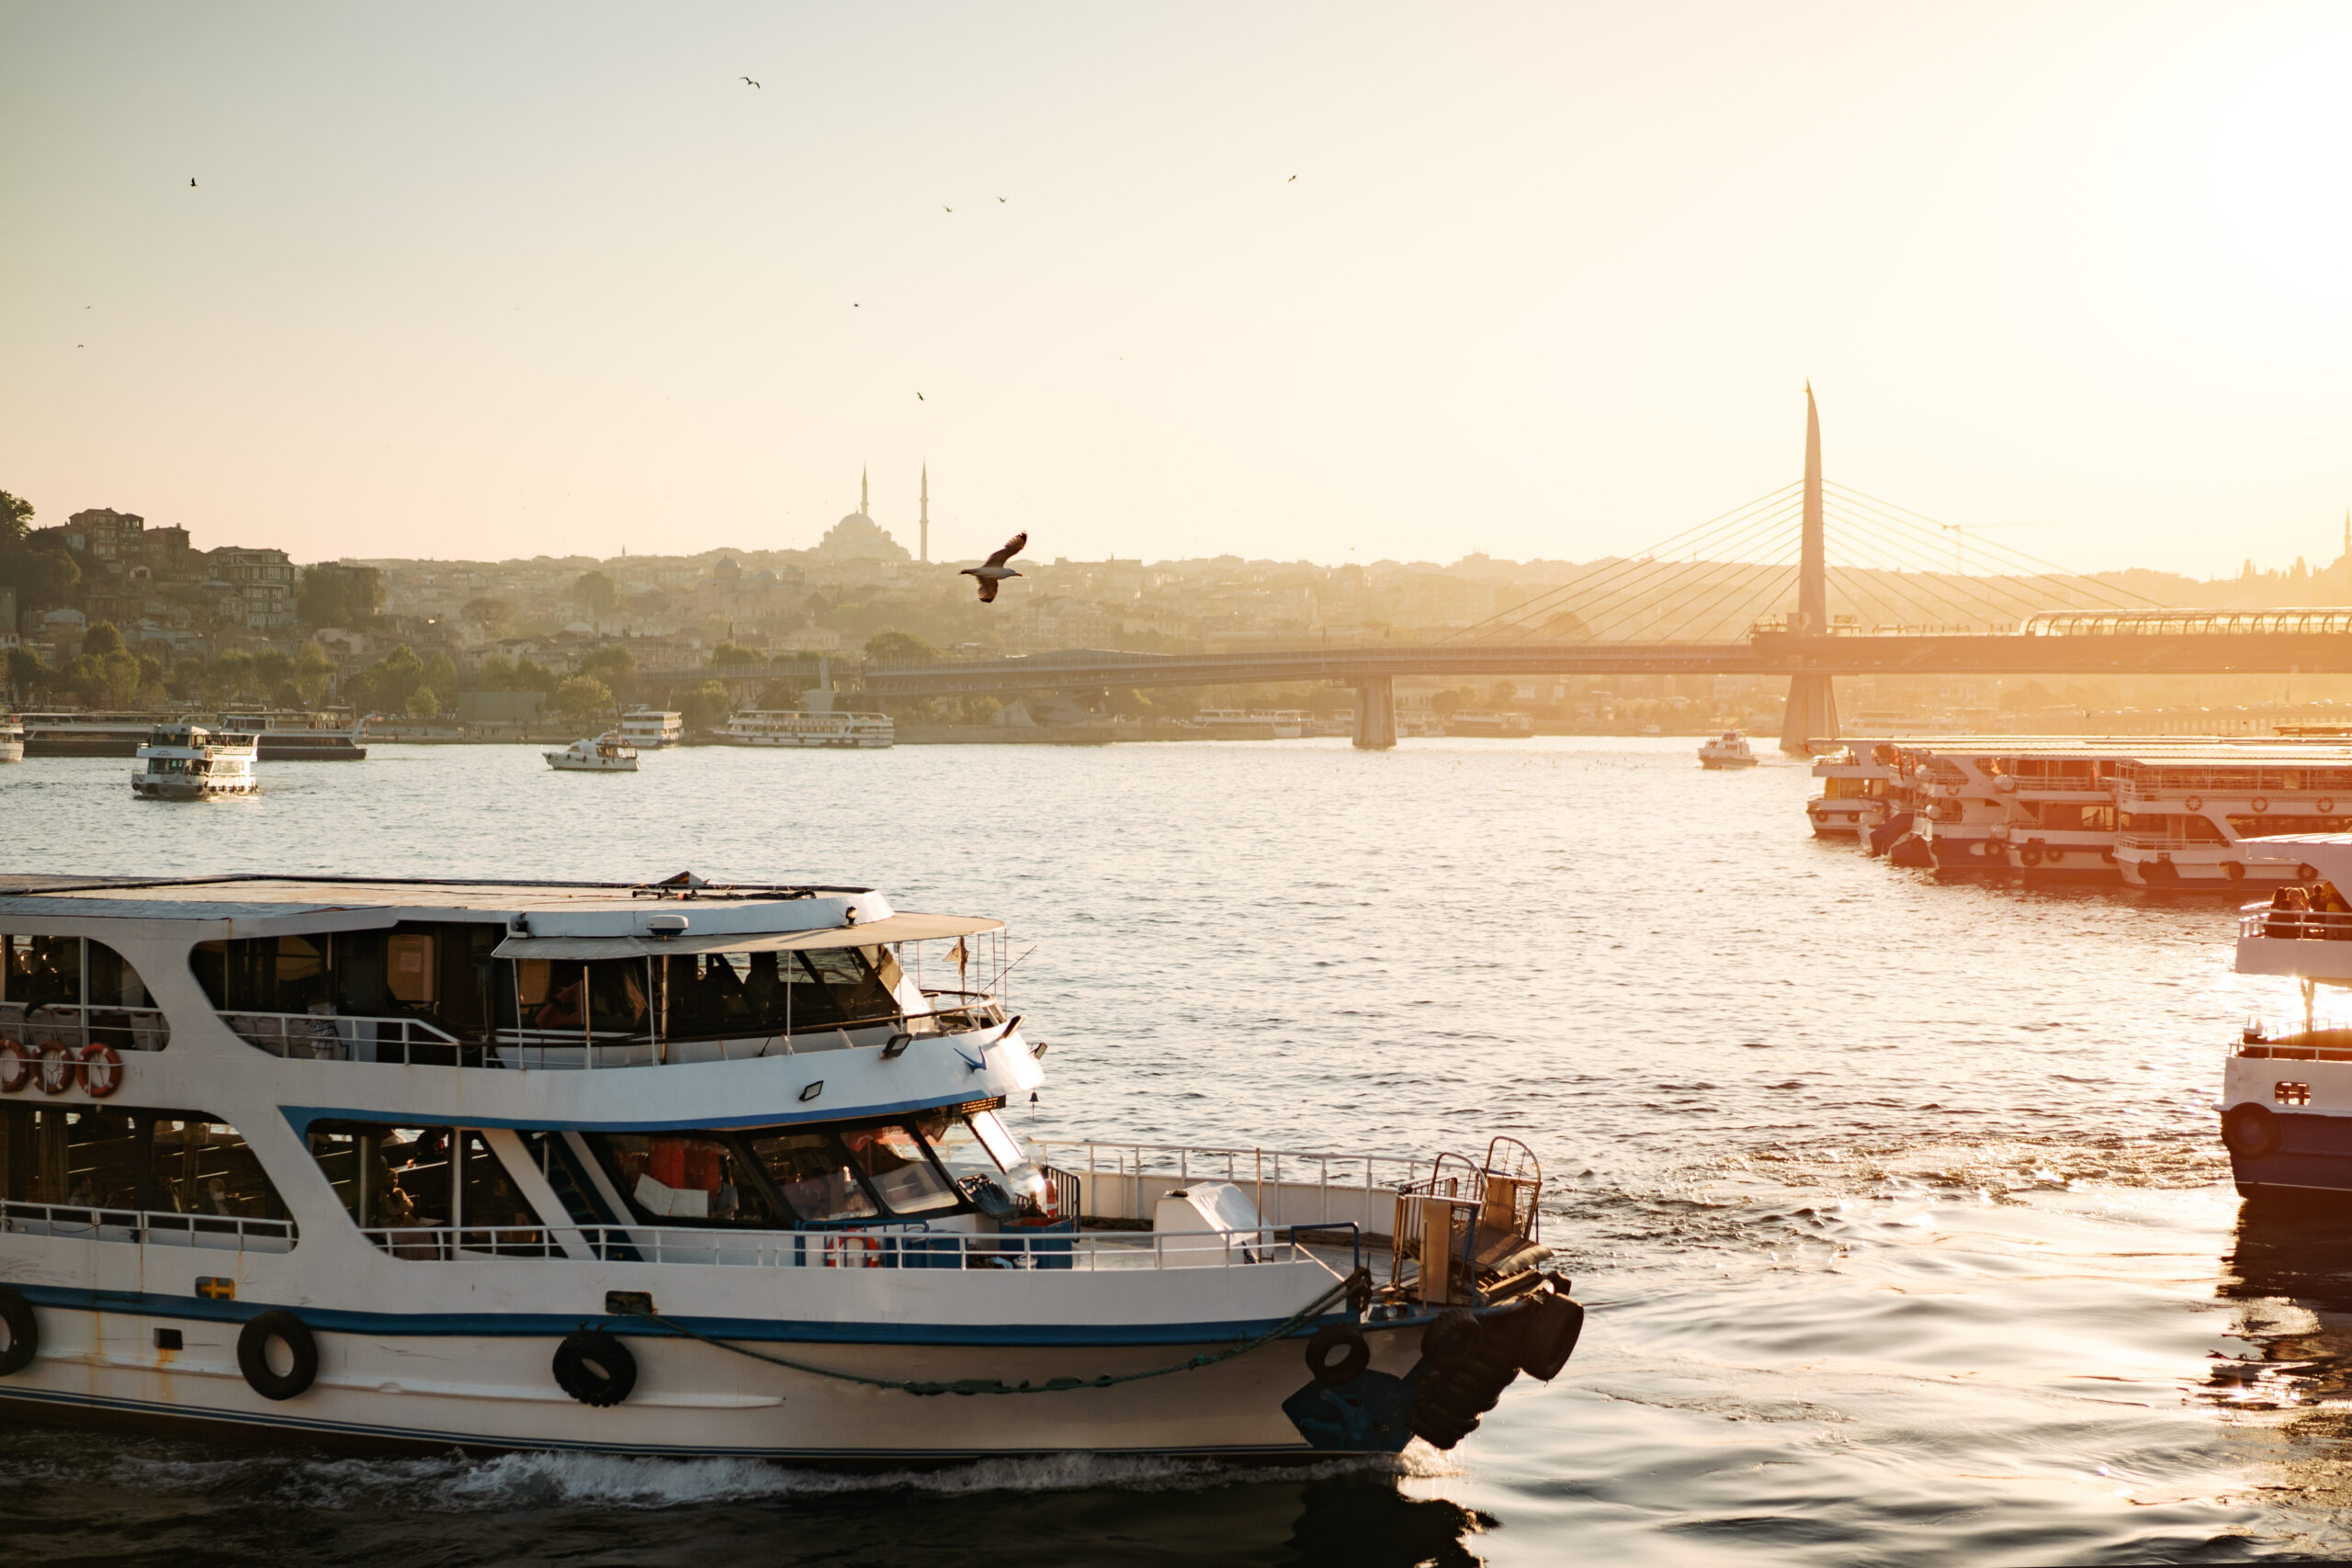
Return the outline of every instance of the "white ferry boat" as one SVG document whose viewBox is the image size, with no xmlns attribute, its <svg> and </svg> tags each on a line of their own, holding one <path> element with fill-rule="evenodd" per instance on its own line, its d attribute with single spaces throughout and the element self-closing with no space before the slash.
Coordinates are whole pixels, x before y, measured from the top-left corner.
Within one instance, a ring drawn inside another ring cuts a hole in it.
<svg viewBox="0 0 2352 1568">
<path fill-rule="evenodd" d="M 246 710 L 195 719 L 211 728 L 257 737 L 259 761 L 365 761 L 364 734 L 373 716 L 360 716 L 345 728 L 341 727 L 342 715 L 295 710 Z M 120 712 L 29 712 L 20 715 L 27 755 L 42 759 L 62 757 L 134 757 L 157 725 L 187 721 L 181 715 Z"/>
<path fill-rule="evenodd" d="M 2291 976 L 2300 982 L 2300 1008 L 2286 1019 L 2250 1019 L 2226 1066 L 2222 1096 L 2222 1132 L 2239 1194 L 2251 1198 L 2278 1191 L 2352 1193 L 2352 1028 L 2320 1012 L 2317 995 L 2352 986 L 2352 906 L 2340 890 L 2352 887 L 2352 833 L 2279 835 L 2244 841 L 2239 848 L 2256 863 L 2288 874 L 2268 900 L 2246 904 L 2239 912 L 2235 968 L 2242 974 Z"/>
<path fill-rule="evenodd" d="M 139 798 L 181 800 L 249 795 L 258 789 L 254 766 L 257 752 L 256 738 L 251 734 L 215 732 L 195 724 L 157 726 L 136 755 L 141 766 L 130 777 L 134 795 Z"/>
<path fill-rule="evenodd" d="M 717 887 L 684 874 L 659 885 L 529 885 L 346 878 L 0 878 L 0 1413 L 209 1435 L 242 1432 L 424 1450 L 562 1450 L 869 1462 L 1092 1451 L 1295 1458 L 1458 1443 L 1519 1373 L 1557 1374 L 1583 1321 L 1537 1235 L 1542 1171 L 1511 1139 L 1435 1161 L 1016 1142 L 998 1111 L 1041 1083 L 1043 1052 L 1004 1007 L 1001 921 L 903 912 L 867 887 Z"/>
<path fill-rule="evenodd" d="M 674 747 L 683 744 L 684 728 L 682 713 L 639 707 L 631 709 L 622 715 L 619 730 L 624 741 L 640 750 Z"/>
<path fill-rule="evenodd" d="M 1702 744 L 1698 753 L 1702 767 L 1711 770 L 1727 770 L 1758 766 L 1758 761 L 1750 744 L 1741 731 L 1728 731 Z"/>
<path fill-rule="evenodd" d="M 624 739 L 621 731 L 612 730 L 598 737 L 578 739 L 563 751 L 543 751 L 543 757 L 554 770 L 598 773 L 634 773 L 639 771 L 639 756 L 636 749 Z"/>
<path fill-rule="evenodd" d="M 1511 711 L 1458 710 L 1444 718 L 1444 733 L 1450 737 L 1526 739 L 1533 736 L 1532 721 L 1527 714 Z"/>
<path fill-rule="evenodd" d="M 721 737 L 726 743 L 760 747 L 880 749 L 894 745 L 895 725 L 889 716 L 881 713 L 824 712 L 787 709 L 780 710 L 748 710 L 732 715 Z"/>
<path fill-rule="evenodd" d="M 1814 834 L 1822 837 L 1859 837 L 1863 830 L 1865 816 L 1873 798 L 1882 798 L 1896 775 L 1894 768 L 1873 754 L 1865 754 L 1849 745 L 1817 755 L 1811 773 L 1824 783 L 1822 792 L 1807 799 L 1806 811 Z"/>
<path fill-rule="evenodd" d="M 2133 886 L 2222 891 L 2240 886 L 2268 886 L 2294 879 L 2294 865 L 2248 852 L 2245 840 L 2282 835 L 2352 831 L 2352 751 L 2339 745 L 2256 742 L 2182 748 L 2128 760 L 2116 773 L 2117 859 L 2125 881 Z"/>
<path fill-rule="evenodd" d="M 25 755 L 25 734 L 21 723 L 12 716 L 0 714 L 0 763 L 22 761 Z"/>
<path fill-rule="evenodd" d="M 1230 708 L 1204 708 L 1197 711 L 1192 719 L 1183 722 L 1183 728 L 1198 731 L 1206 739 L 1297 739 L 1305 735 L 1312 722 L 1311 714 L 1299 716 Z"/>
</svg>

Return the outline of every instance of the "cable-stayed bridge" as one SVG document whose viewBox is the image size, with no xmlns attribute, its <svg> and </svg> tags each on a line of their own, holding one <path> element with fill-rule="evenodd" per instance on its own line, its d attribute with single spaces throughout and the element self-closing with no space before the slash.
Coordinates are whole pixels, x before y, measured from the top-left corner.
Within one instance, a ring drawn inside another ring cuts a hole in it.
<svg viewBox="0 0 2352 1568">
<path fill-rule="evenodd" d="M 1716 674 L 1788 677 L 1791 686 L 1781 744 L 1789 750 L 1838 733 L 1835 675 L 2352 673 L 2352 609 L 2219 612 L 2172 610 L 2103 577 L 2081 574 L 1823 478 L 1818 420 L 1809 388 L 1805 467 L 1803 478 L 1637 554 L 1589 563 L 1565 582 L 1435 641 L 1293 644 L 1192 655 L 1073 650 L 987 659 L 836 663 L 835 675 L 872 699 L 1332 681 L 1358 690 L 1356 745 L 1381 749 L 1396 742 L 1393 681 L 1401 676 Z M 767 665 L 653 676 L 658 682 L 754 681 L 778 672 Z"/>
</svg>

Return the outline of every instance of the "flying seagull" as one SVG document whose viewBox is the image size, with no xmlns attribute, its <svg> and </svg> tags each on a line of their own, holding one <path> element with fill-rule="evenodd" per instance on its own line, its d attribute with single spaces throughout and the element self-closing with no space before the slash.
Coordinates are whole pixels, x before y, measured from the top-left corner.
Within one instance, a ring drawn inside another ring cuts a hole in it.
<svg viewBox="0 0 2352 1568">
<path fill-rule="evenodd" d="M 978 581 L 978 598 L 981 603 L 994 603 L 1001 580 L 1024 575 L 1004 564 L 1026 546 L 1027 536 L 1025 531 L 1016 535 L 997 551 L 991 554 L 980 567 L 964 570 L 958 574 L 974 576 Z"/>
<path fill-rule="evenodd" d="M 1285 183 L 1294 183 L 1297 177 L 1295 175 L 1291 175 Z"/>
<path fill-rule="evenodd" d="M 919 400 L 926 400 L 923 394 L 918 391 L 917 395 Z"/>
<path fill-rule="evenodd" d="M 756 89 L 760 88 L 762 85 L 758 82 L 745 75 L 740 78 L 743 81 Z"/>
<path fill-rule="evenodd" d="M 1007 202 L 1007 198 L 1001 196 L 997 197 L 1001 204 Z"/>
<path fill-rule="evenodd" d="M 198 186 L 198 182 L 195 177 L 191 177 L 190 184 L 192 189 Z"/>
<path fill-rule="evenodd" d="M 943 205 L 943 210 L 952 214 L 953 208 Z"/>
</svg>

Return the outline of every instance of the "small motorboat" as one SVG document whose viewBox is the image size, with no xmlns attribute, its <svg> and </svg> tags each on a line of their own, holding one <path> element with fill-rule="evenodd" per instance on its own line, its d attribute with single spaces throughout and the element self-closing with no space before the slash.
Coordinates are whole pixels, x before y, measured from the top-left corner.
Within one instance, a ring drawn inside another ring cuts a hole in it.
<svg viewBox="0 0 2352 1568">
<path fill-rule="evenodd" d="M 605 773 L 636 772 L 639 768 L 638 750 L 624 739 L 619 731 L 614 730 L 594 738 L 579 739 L 563 751 L 548 751 L 543 753 L 549 766 L 555 770 Z"/>
<path fill-rule="evenodd" d="M 1713 770 L 1755 767 L 1759 762 L 1745 735 L 1738 731 L 1729 731 L 1702 744 L 1699 750 L 1699 758 L 1703 768 Z"/>
</svg>

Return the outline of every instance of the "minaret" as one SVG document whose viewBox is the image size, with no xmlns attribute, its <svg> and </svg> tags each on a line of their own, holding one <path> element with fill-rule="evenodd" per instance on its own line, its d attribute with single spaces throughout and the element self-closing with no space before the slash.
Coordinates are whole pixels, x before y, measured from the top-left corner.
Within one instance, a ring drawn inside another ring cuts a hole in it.
<svg viewBox="0 0 2352 1568">
<path fill-rule="evenodd" d="M 858 511 L 860 515 L 870 515 L 869 510 L 867 471 L 862 467 L 861 473 L 861 498 Z"/>
<path fill-rule="evenodd" d="M 927 462 L 922 466 L 919 520 L 920 536 L 919 560 L 924 563 L 928 562 L 928 502 Z M 2352 521 L 2347 521 L 2347 537 L 2352 539 Z"/>
</svg>

